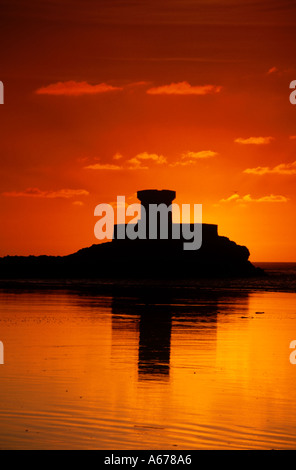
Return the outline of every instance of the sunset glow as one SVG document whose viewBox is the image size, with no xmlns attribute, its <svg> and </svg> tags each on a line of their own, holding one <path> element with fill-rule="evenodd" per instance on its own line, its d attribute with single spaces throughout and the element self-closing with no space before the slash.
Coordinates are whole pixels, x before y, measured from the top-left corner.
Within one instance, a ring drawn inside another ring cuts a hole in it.
<svg viewBox="0 0 296 470">
<path fill-rule="evenodd" d="M 289 102 L 289 84 L 296 76 L 294 55 L 295 35 L 295 7 L 291 2 L 265 1 L 256 3 L 246 0 L 233 1 L 145 0 L 140 2 L 82 1 L 41 2 L 30 0 L 25 7 L 17 0 L 3 0 L 0 35 L 2 44 L 0 78 L 4 85 L 5 101 L 0 107 L 1 138 L 0 199 L 1 236 L 0 255 L 65 255 L 97 242 L 94 235 L 94 208 L 101 203 L 113 203 L 120 194 L 130 203 L 137 202 L 136 191 L 144 189 L 171 189 L 176 191 L 178 204 L 203 204 L 203 222 L 218 224 L 219 233 L 249 248 L 251 261 L 296 261 L 295 237 L 296 233 L 296 146 L 295 131 L 296 107 Z"/>
</svg>

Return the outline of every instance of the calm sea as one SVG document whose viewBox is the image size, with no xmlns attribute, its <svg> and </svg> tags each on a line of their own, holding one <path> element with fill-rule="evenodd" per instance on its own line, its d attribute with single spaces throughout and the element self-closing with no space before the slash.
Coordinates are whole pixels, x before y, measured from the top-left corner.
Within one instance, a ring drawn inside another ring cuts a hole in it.
<svg viewBox="0 0 296 470">
<path fill-rule="evenodd" d="M 155 283 L 98 281 L 0 281 L 0 339 L 4 346 L 4 364 L 0 366 L 0 449 L 278 449 L 296 449 L 296 366 L 290 363 L 290 342 L 296 339 L 296 264 L 277 264 L 264 264 L 269 276 L 260 279 Z"/>
</svg>

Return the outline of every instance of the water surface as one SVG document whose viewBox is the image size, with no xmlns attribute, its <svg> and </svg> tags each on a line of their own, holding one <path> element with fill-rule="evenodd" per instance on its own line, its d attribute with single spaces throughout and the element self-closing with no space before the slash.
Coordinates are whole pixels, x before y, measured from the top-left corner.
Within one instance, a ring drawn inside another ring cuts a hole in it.
<svg viewBox="0 0 296 470">
<path fill-rule="evenodd" d="M 166 291 L 166 295 L 155 297 L 153 290 L 146 290 L 137 295 L 108 295 L 66 289 L 32 289 L 0 290 L 0 338 L 5 348 L 5 364 L 0 366 L 0 449 L 275 449 L 296 448 L 296 366 L 290 363 L 290 342 L 296 338 L 296 293 L 290 292 L 229 290 L 195 291 L 195 295 L 187 296 L 175 289 Z"/>
</svg>

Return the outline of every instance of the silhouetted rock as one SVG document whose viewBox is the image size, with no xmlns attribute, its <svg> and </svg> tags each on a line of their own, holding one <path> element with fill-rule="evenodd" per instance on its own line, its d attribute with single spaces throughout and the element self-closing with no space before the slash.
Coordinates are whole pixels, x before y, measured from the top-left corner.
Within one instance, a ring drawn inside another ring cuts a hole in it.
<svg viewBox="0 0 296 470">
<path fill-rule="evenodd" d="M 218 236 L 218 225 L 208 224 L 202 224 L 202 246 L 197 250 L 183 250 L 184 239 L 160 239 L 158 234 L 157 239 L 151 240 L 147 239 L 125 240 L 117 239 L 119 226 L 115 226 L 113 241 L 94 245 L 84 248 L 73 254 L 61 257 L 45 256 L 30 256 L 26 257 L 8 256 L 0 259 L 0 278 L 36 278 L 40 279 L 53 278 L 103 278 L 120 279 L 135 278 L 152 279 L 163 278 L 174 279 L 224 277 L 247 277 L 264 275 L 263 271 L 250 263 L 249 258 L 250 252 L 245 246 L 241 246 L 223 236 Z M 144 190 L 137 193 L 144 207 L 151 203 L 170 205 L 175 196 L 173 191 Z M 171 217 L 168 213 L 170 228 L 176 228 L 176 224 L 172 224 Z M 191 232 L 194 228 L 194 224 L 190 224 Z"/>
</svg>

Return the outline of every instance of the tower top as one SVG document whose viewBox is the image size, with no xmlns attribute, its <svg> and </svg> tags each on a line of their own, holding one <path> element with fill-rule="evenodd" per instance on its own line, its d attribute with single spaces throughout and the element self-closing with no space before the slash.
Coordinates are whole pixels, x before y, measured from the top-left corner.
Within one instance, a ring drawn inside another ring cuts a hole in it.
<svg viewBox="0 0 296 470">
<path fill-rule="evenodd" d="M 137 192 L 137 197 L 141 202 L 144 206 L 148 204 L 162 204 L 171 205 L 172 201 L 174 200 L 176 196 L 176 192 L 171 190 L 164 190 L 148 189 L 146 190 L 142 190 Z"/>
</svg>

